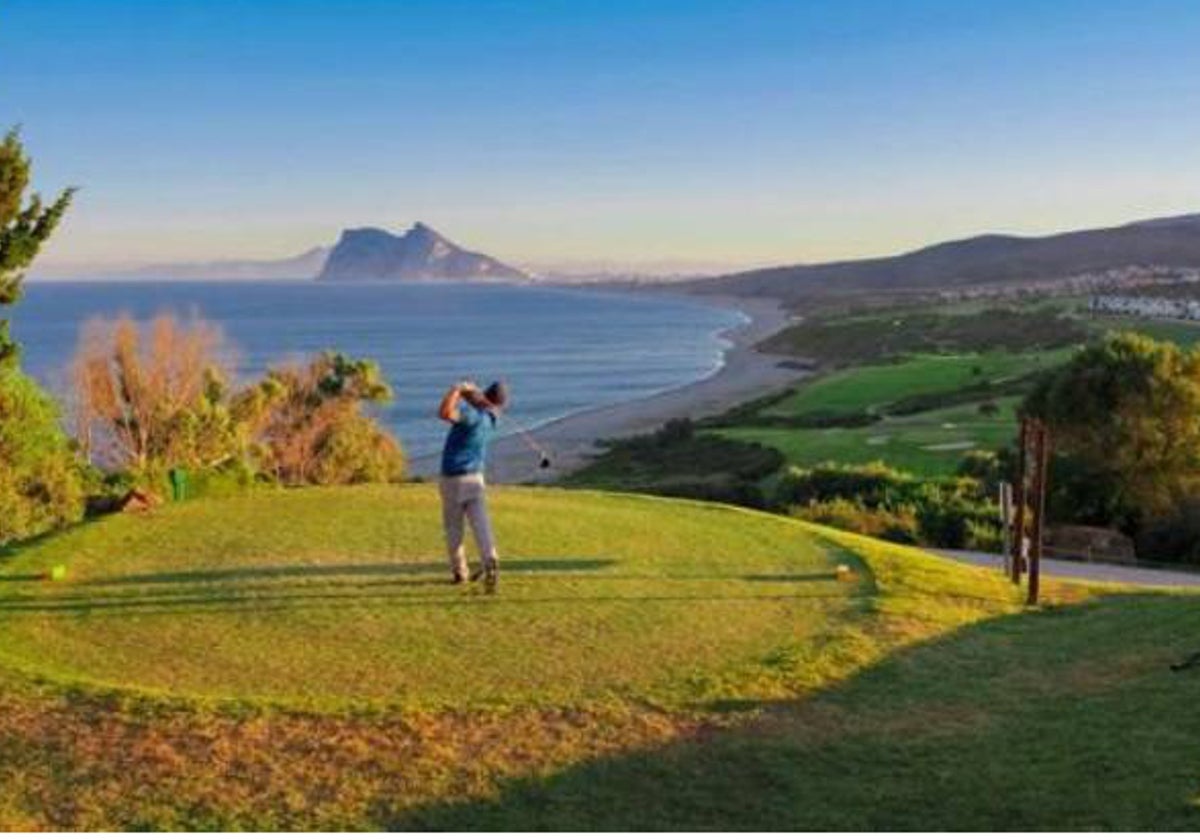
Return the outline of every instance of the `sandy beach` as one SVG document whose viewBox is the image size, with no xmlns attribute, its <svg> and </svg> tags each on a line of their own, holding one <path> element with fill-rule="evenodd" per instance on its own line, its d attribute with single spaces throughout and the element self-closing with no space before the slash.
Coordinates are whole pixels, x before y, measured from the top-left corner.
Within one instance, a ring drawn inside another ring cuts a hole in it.
<svg viewBox="0 0 1200 840">
<path fill-rule="evenodd" d="M 536 454 L 517 435 L 496 440 L 490 456 L 489 480 L 499 483 L 549 482 L 581 466 L 598 451 L 597 440 L 623 437 L 652 431 L 670 419 L 684 417 L 696 419 L 717 413 L 769 391 L 783 387 L 803 377 L 805 372 L 780 365 L 786 359 L 754 350 L 754 345 L 790 322 L 792 316 L 771 299 L 704 296 L 698 301 L 737 310 L 748 316 L 748 322 L 724 333 L 730 344 L 721 367 L 707 378 L 644 398 L 585 411 L 539 426 L 533 434 L 549 453 L 553 462 L 550 469 L 540 470 Z M 425 456 L 412 462 L 413 473 L 428 476 L 436 473 L 437 457 Z"/>
</svg>

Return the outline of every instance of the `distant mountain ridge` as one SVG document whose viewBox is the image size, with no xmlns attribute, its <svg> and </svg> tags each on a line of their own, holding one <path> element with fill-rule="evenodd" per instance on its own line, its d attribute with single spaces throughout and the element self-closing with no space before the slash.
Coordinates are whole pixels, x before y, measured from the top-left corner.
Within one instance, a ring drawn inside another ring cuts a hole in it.
<svg viewBox="0 0 1200 840">
<path fill-rule="evenodd" d="M 990 234 L 937 244 L 895 256 L 769 268 L 708 278 L 688 284 L 696 290 L 773 297 L 787 301 L 862 293 L 912 293 L 961 290 L 994 285 L 1032 283 L 1140 265 L 1185 268 L 1200 266 L 1200 213 L 1134 222 L 1116 227 L 1083 230 L 1036 237 Z"/>
<path fill-rule="evenodd" d="M 316 279 L 323 281 L 527 280 L 532 278 L 524 272 L 484 254 L 465 250 L 423 223 L 418 222 L 402 235 L 398 236 L 378 228 L 345 229 Z"/>
<path fill-rule="evenodd" d="M 113 279 L 182 280 L 273 280 L 310 279 L 320 272 L 326 261 L 331 249 L 327 247 L 315 247 L 301 254 L 291 257 L 273 260 L 222 260 L 188 263 L 154 264 L 131 269 L 106 273 Z"/>
</svg>

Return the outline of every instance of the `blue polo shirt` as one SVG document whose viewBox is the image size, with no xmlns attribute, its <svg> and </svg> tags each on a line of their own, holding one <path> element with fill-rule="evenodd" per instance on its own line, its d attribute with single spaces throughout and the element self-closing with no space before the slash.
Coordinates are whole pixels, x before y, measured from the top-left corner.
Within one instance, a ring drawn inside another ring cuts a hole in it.
<svg viewBox="0 0 1200 840">
<path fill-rule="evenodd" d="M 496 417 L 492 412 L 474 407 L 464 400 L 459 402 L 458 409 L 459 420 L 452 425 L 447 435 L 442 454 L 441 475 L 449 477 L 484 472 L 487 446 L 496 424 Z"/>
</svg>

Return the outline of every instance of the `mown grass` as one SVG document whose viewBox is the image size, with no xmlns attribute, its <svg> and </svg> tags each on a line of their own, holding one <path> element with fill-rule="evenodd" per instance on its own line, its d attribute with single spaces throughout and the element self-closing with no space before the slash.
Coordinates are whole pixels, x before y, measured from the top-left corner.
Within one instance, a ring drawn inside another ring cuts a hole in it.
<svg viewBox="0 0 1200 840">
<path fill-rule="evenodd" d="M 1200 644 L 1197 598 L 1047 583 L 1048 608 L 1027 613 L 1003 576 L 903 548 L 777 517 L 698 503 L 548 490 L 502 490 L 493 502 L 509 565 L 497 596 L 460 592 L 439 583 L 437 508 L 429 487 L 273 492 L 241 500 L 193 502 L 154 513 L 99 522 L 19 550 L 0 564 L 0 611 L 0 826 L 7 829 L 664 828 L 1197 828 L 1195 755 L 1200 742 L 1192 673 L 1169 674 L 1165 664 Z M 26 579 L 51 563 L 66 561 L 72 577 L 62 586 Z M 829 574 L 834 563 L 851 564 L 859 580 L 841 584 Z"/>
<path fill-rule="evenodd" d="M 325 709 L 351 704 L 426 708 L 577 702 L 612 694 L 666 704 L 764 690 L 760 662 L 779 646 L 813 635 L 854 606 L 858 590 L 833 580 L 839 552 L 813 541 L 787 519 L 759 519 L 738 510 L 680 506 L 634 498 L 503 488 L 495 490 L 496 526 L 504 539 L 503 597 L 487 597 L 480 587 L 452 588 L 443 556 L 435 487 L 410 487 L 274 493 L 170 507 L 143 518 L 113 518 L 38 544 L 21 554 L 0 586 L 0 662 L 60 681 L 212 700 L 242 699 Z M 62 562 L 70 578 L 60 585 L 20 579 Z"/>
<path fill-rule="evenodd" d="M 791 465 L 809 467 L 824 463 L 863 464 L 881 461 L 900 470 L 931 478 L 954 474 L 964 455 L 971 450 L 993 451 L 1013 443 L 1017 429 L 1016 410 L 1021 398 L 1004 398 L 990 403 L 996 407 L 996 414 L 983 414 L 978 403 L 898 417 L 889 417 L 868 426 L 849 428 L 811 428 L 741 427 L 717 430 L 719 434 L 741 441 L 758 443 L 780 451 Z"/>
<path fill-rule="evenodd" d="M 1024 353 L 1032 350 L 1069 347 L 1087 340 L 1088 330 L 1081 321 L 1050 308 L 1005 306 L 962 310 L 924 305 L 917 308 L 878 311 L 853 316 L 809 318 L 786 328 L 761 344 L 766 351 L 808 358 L 825 367 L 859 366 L 923 355 L 997 352 Z"/>
<path fill-rule="evenodd" d="M 824 414 L 832 415 L 868 411 L 883 411 L 890 404 L 902 399 L 938 394 L 950 394 L 969 388 L 1001 385 L 1004 381 L 1018 378 L 1062 364 L 1071 355 L 1069 350 L 1022 353 L 993 353 L 929 356 L 919 356 L 894 364 L 865 366 L 835 372 L 803 384 L 795 393 L 764 410 L 764 416 L 798 416 Z"/>
</svg>

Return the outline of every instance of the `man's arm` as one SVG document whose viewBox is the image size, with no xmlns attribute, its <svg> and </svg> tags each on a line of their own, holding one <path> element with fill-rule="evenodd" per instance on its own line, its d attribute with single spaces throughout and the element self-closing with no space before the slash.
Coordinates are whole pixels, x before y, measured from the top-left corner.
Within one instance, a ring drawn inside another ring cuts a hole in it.
<svg viewBox="0 0 1200 840">
<path fill-rule="evenodd" d="M 460 419 L 459 407 L 459 401 L 467 395 L 478 391 L 472 382 L 460 382 L 452 386 L 444 395 L 439 406 L 438 415 L 441 420 L 451 424 L 457 423 Z"/>
</svg>

